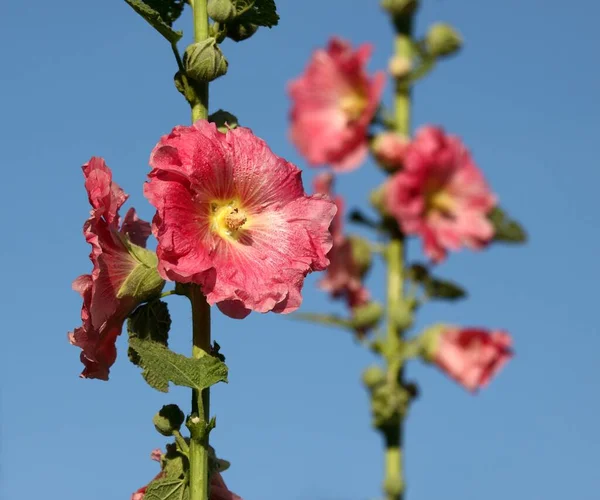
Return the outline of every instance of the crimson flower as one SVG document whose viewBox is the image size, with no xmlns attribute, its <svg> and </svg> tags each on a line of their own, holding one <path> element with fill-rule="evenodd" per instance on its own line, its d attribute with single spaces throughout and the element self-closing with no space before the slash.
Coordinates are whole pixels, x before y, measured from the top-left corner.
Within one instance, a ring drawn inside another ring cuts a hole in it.
<svg viewBox="0 0 600 500">
<path fill-rule="evenodd" d="M 83 229 L 86 240 L 93 247 L 90 256 L 93 266 L 92 273 L 79 276 L 73 283 L 74 290 L 80 293 L 83 299 L 81 315 L 83 325 L 68 334 L 70 343 L 81 348 L 81 360 L 85 367 L 80 377 L 107 380 L 110 368 L 116 359 L 116 338 L 121 333 L 123 322 L 136 306 L 146 297 L 130 293 L 122 288 L 139 266 L 146 267 L 152 260 L 152 253 L 142 248 L 151 232 L 150 224 L 138 218 L 133 207 L 128 211 L 120 225 L 119 210 L 128 197 L 112 179 L 112 173 L 102 158 L 94 157 L 83 167 L 85 186 L 92 209 L 90 217 L 85 223 Z M 161 290 L 163 282 L 157 275 L 150 285 L 150 293 Z M 144 285 L 143 295 L 149 291 Z"/>
<path fill-rule="evenodd" d="M 145 195 L 157 209 L 153 224 L 153 231 L 158 240 L 159 271 L 163 277 L 179 282 L 200 284 L 209 303 L 218 305 L 222 312 L 233 318 L 244 318 L 250 311 L 287 313 L 296 310 L 302 301 L 301 290 L 306 274 L 325 269 L 329 263 L 326 256 L 332 244 L 328 228 L 336 210 L 335 205 L 323 196 L 307 196 L 304 191 L 299 168 L 272 153 L 265 143 L 246 128 L 239 127 L 222 134 L 212 122 L 198 121 L 192 126 L 179 126 L 162 138 L 152 153 L 150 179 L 145 186 Z"/>
<path fill-rule="evenodd" d="M 511 346 L 512 342 L 510 335 L 503 331 L 489 331 L 477 328 L 463 328 L 449 327 L 439 331 L 436 337 L 428 348 L 427 358 L 434 363 L 448 375 L 469 390 L 474 391 L 487 385 L 491 379 L 504 365 L 512 356 Z"/>
<path fill-rule="evenodd" d="M 440 262 L 445 258 L 448 250 L 458 250 L 463 246 L 476 250 L 484 248 L 493 238 L 494 229 L 487 216 L 496 204 L 496 198 L 490 190 L 481 172 L 473 161 L 469 153 L 458 137 L 446 135 L 441 128 L 427 126 L 420 129 L 404 153 L 404 169 L 396 174 L 389 180 L 385 190 L 385 200 L 388 211 L 397 219 L 404 233 L 420 235 L 423 240 L 425 254 L 435 262 Z"/>
<path fill-rule="evenodd" d="M 337 38 L 332 38 L 326 50 L 320 49 L 315 52 L 303 75 L 289 84 L 289 93 L 293 102 L 291 112 L 291 140 L 312 166 L 330 164 L 334 170 L 347 171 L 357 168 L 365 158 L 368 152 L 367 129 L 377 110 L 385 81 L 385 74 L 380 72 L 370 78 L 366 71 L 366 65 L 371 53 L 372 47 L 368 44 L 361 45 L 355 52 L 347 42 Z"/>
</svg>

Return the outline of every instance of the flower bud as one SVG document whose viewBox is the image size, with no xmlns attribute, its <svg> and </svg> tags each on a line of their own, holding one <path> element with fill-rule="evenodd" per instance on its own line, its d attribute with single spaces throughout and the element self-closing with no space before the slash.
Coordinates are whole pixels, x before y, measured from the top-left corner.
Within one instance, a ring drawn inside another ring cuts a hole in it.
<svg viewBox="0 0 600 500">
<path fill-rule="evenodd" d="M 369 302 L 369 303 L 353 308 L 352 315 L 351 324 L 354 329 L 359 331 L 363 331 L 371 329 L 377 326 L 383 315 L 383 308 L 381 304 L 377 302 Z"/>
<path fill-rule="evenodd" d="M 228 24 L 227 31 L 227 36 L 235 42 L 239 42 L 251 37 L 258 29 L 259 25 L 248 23 L 234 23 Z"/>
<path fill-rule="evenodd" d="M 363 371 L 362 380 L 365 386 L 369 389 L 373 389 L 385 381 L 385 373 L 380 367 L 376 365 L 372 365 Z"/>
<path fill-rule="evenodd" d="M 395 17 L 401 17 L 410 15 L 414 13 L 419 4 L 419 0 L 381 0 L 381 7 Z"/>
<path fill-rule="evenodd" d="M 407 330 L 412 326 L 413 322 L 413 310 L 411 304 L 403 301 L 395 308 L 389 312 L 391 318 L 395 326 L 401 330 Z"/>
<path fill-rule="evenodd" d="M 370 246 L 366 240 L 355 235 L 351 235 L 348 239 L 350 240 L 352 255 L 352 260 L 360 276 L 362 277 L 370 270 L 372 263 L 372 258 Z"/>
<path fill-rule="evenodd" d="M 405 154 L 410 141 L 407 137 L 393 132 L 383 132 L 375 137 L 371 147 L 374 155 L 378 163 L 386 171 L 390 173 L 394 172 L 402 168 Z"/>
<path fill-rule="evenodd" d="M 184 55 L 183 61 L 186 73 L 190 78 L 199 82 L 210 82 L 223 75 L 227 72 L 228 63 L 216 42 L 215 38 L 211 37 L 188 46 Z"/>
<path fill-rule="evenodd" d="M 153 417 L 153 422 L 157 431 L 164 436 L 171 436 L 174 432 L 179 430 L 185 419 L 184 413 L 180 410 L 178 406 L 173 404 L 163 406 L 159 412 Z"/>
<path fill-rule="evenodd" d="M 230 130 L 237 128 L 238 124 L 238 120 L 236 116 L 226 111 L 220 109 L 213 113 L 208 117 L 208 121 L 216 124 L 217 128 L 220 132 L 225 133 Z"/>
<path fill-rule="evenodd" d="M 233 20 L 236 16 L 236 10 L 235 6 L 231 0 L 208 0 L 207 9 L 208 15 L 215 21 L 221 23 L 226 23 Z"/>
<path fill-rule="evenodd" d="M 450 25 L 443 23 L 437 23 L 431 26 L 425 38 L 425 46 L 428 53 L 434 57 L 444 57 L 449 56 L 457 52 L 462 47 L 462 38 L 458 32 Z"/>
<path fill-rule="evenodd" d="M 157 269 L 158 261 L 156 254 L 152 251 L 133 244 L 126 239 L 122 239 L 130 254 L 138 263 L 129 274 L 117 292 L 117 298 L 121 299 L 125 297 L 132 298 L 135 302 L 140 303 L 158 295 L 163 289 L 165 282 L 159 274 Z"/>
<path fill-rule="evenodd" d="M 386 184 L 382 184 L 382 185 L 372 190 L 369 196 L 369 200 L 371 204 L 380 214 L 384 216 L 389 215 L 385 202 L 385 192 Z"/>
<path fill-rule="evenodd" d="M 410 58 L 403 56 L 397 55 L 390 58 L 388 65 L 388 71 L 394 78 L 399 79 L 407 77 L 412 69 L 412 62 Z"/>
</svg>

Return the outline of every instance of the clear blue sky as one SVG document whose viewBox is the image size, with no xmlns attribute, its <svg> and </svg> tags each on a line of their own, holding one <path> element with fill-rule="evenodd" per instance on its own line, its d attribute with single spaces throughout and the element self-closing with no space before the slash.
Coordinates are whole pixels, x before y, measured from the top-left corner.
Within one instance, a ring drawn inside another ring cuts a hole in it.
<svg viewBox="0 0 600 500">
<path fill-rule="evenodd" d="M 487 390 L 474 398 L 432 369 L 416 363 L 409 371 L 421 383 L 422 395 L 410 414 L 406 444 L 410 500 L 454 499 L 596 500 L 600 489 L 598 450 L 600 439 L 598 295 L 600 240 L 597 218 L 600 175 L 597 150 L 600 111 L 598 58 L 600 6 L 594 1 L 520 0 L 497 2 L 426 0 L 417 23 L 420 32 L 432 21 L 450 21 L 463 32 L 467 46 L 460 57 L 443 63 L 415 92 L 415 124 L 440 123 L 463 137 L 505 206 L 529 228 L 532 243 L 520 248 L 496 247 L 482 254 L 460 253 L 438 271 L 467 285 L 471 298 L 456 306 L 430 305 L 419 318 L 420 326 L 438 320 L 510 329 L 515 338 L 517 356 Z M 125 354 L 125 338 L 118 339 L 120 356 L 107 382 L 79 380 L 79 350 L 68 345 L 65 333 L 79 323 L 80 297 L 69 288 L 73 278 L 89 270 L 88 249 L 80 230 L 89 210 L 79 166 L 94 154 L 104 156 L 143 217 L 150 219 L 154 213 L 141 194 L 149 153 L 161 134 L 189 120 L 187 105 L 171 84 L 175 65 L 168 45 L 122 1 L 5 2 L 2 9 L 0 103 L 1 160 L 4 176 L 2 245 L 3 279 L 1 498 L 5 499 L 124 500 L 158 471 L 149 451 L 166 443 L 154 430 L 150 418 L 163 404 L 177 402 L 188 408 L 188 391 L 176 388 L 166 396 L 148 388 Z M 230 383 L 213 390 L 212 407 L 219 421 L 212 439 L 220 455 L 233 462 L 225 480 L 247 500 L 366 500 L 378 497 L 381 478 L 380 437 L 370 429 L 367 395 L 358 382 L 360 371 L 373 360 L 343 332 L 296 323 L 278 315 L 254 316 L 237 323 L 215 312 L 214 333 L 230 365 Z M 392 43 L 391 29 L 374 1 L 278 1 L 282 24 L 242 44 L 224 43 L 230 73 L 211 87 L 211 107 L 231 110 L 279 153 L 304 168 L 303 161 L 286 139 L 288 102 L 284 85 L 302 70 L 313 48 L 324 45 L 331 34 L 376 45 L 371 69 L 385 68 Z M 375 186 L 381 178 L 370 164 L 342 178 L 337 186 L 359 206 L 366 186 Z M 184 300 L 170 299 L 173 315 L 172 346 L 183 352 L 189 351 L 189 311 Z M 337 310 L 309 279 L 305 291 L 305 311 Z M 379 296 L 383 283 L 379 267 L 368 282 Z M 190 32 L 187 15 L 180 24 Z"/>
</svg>

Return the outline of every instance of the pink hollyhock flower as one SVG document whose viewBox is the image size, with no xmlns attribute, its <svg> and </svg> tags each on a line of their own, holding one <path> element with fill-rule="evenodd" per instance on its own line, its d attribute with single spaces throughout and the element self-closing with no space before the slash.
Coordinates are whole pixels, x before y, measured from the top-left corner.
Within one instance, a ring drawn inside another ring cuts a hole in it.
<svg viewBox="0 0 600 500">
<path fill-rule="evenodd" d="M 397 173 L 389 180 L 385 190 L 385 200 L 388 210 L 398 221 L 403 231 L 408 234 L 418 234 L 423 238 L 425 253 L 435 262 L 440 262 L 445 258 L 447 250 L 458 250 L 463 246 L 476 250 L 482 249 L 490 242 L 494 234 L 494 228 L 486 216 L 496 204 L 496 198 L 490 190 L 481 172 L 474 163 L 468 151 L 457 137 L 445 135 L 442 129 L 428 126 L 420 129 L 404 154 L 404 170 Z"/>
<path fill-rule="evenodd" d="M 388 171 L 392 172 L 402 168 L 405 154 L 409 143 L 409 139 L 401 135 L 394 132 L 385 132 L 376 136 L 373 142 L 372 147 L 373 153 L 377 161 Z"/>
<path fill-rule="evenodd" d="M 329 263 L 326 256 L 332 244 L 328 229 L 336 210 L 334 203 L 321 196 L 305 196 L 300 170 L 292 164 L 273 154 L 264 141 L 258 138 L 247 128 L 239 127 L 224 134 L 217 131 L 215 124 L 199 120 L 191 127 L 180 126 L 162 138 L 152 153 L 150 180 L 145 186 L 145 195 L 158 210 L 152 225 L 158 240 L 159 270 L 163 277 L 183 283 L 198 283 L 210 304 L 217 304 L 221 311 L 234 318 L 244 318 L 250 311 L 288 313 L 300 307 L 302 282 L 308 273 L 325 269 Z"/>
<path fill-rule="evenodd" d="M 491 379 L 504 365 L 512 356 L 511 346 L 512 342 L 510 335 L 503 331 L 488 331 L 476 328 L 447 328 L 439 331 L 428 349 L 427 357 L 452 378 L 469 390 L 474 391 L 487 385 Z"/>
<path fill-rule="evenodd" d="M 140 298 L 129 295 L 120 296 L 119 291 L 127 279 L 140 263 L 141 254 L 134 255 L 132 243 L 143 247 L 151 231 L 150 224 L 139 219 L 132 207 L 126 214 L 120 227 L 119 210 L 128 197 L 124 192 L 112 179 L 112 173 L 102 158 L 94 157 L 82 167 L 85 179 L 85 185 L 92 208 L 90 218 L 85 222 L 83 230 L 86 239 L 92 248 L 90 259 L 94 265 L 92 273 L 79 276 L 73 283 L 74 290 L 80 293 L 83 299 L 83 305 L 81 314 L 83 325 L 69 334 L 69 341 L 82 349 L 81 360 L 85 367 L 81 375 L 84 378 L 108 379 L 109 369 L 116 359 L 116 337 L 120 334 L 124 320 L 140 302 Z"/>
<path fill-rule="evenodd" d="M 332 197 L 337 207 L 337 211 L 330 228 L 333 239 L 333 245 L 327 256 L 330 260 L 330 264 L 323 279 L 317 284 L 321 289 L 328 292 L 335 298 L 344 297 L 351 309 L 367 303 L 370 297 L 368 290 L 363 286 L 361 270 L 354 260 L 352 242 L 344 233 L 343 225 L 344 209 L 344 199 L 340 196 L 333 197 L 332 191 L 333 183 L 333 175 L 329 173 L 323 173 L 316 176 L 313 182 L 315 192 Z"/>
<path fill-rule="evenodd" d="M 365 158 L 368 150 L 367 137 L 367 129 L 377 110 L 385 81 L 385 73 L 379 72 L 371 79 L 366 72 L 366 65 L 371 53 L 372 47 L 366 43 L 354 51 L 348 43 L 337 38 L 332 38 L 326 50 L 320 49 L 315 52 L 304 74 L 289 84 L 289 93 L 293 102 L 291 113 L 291 140 L 312 165 L 330 164 L 335 170 L 346 171 L 357 168 Z"/>
</svg>

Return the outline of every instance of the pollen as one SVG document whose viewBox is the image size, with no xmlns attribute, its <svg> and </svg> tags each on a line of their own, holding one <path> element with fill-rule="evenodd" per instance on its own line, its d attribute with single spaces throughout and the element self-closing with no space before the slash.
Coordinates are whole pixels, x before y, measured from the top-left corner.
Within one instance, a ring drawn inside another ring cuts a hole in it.
<svg viewBox="0 0 600 500">
<path fill-rule="evenodd" d="M 248 217 L 236 200 L 231 201 L 215 202 L 211 204 L 212 209 L 211 218 L 211 226 L 213 231 L 223 237 L 236 239 L 243 227 L 248 222 Z"/>
</svg>

